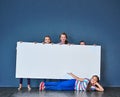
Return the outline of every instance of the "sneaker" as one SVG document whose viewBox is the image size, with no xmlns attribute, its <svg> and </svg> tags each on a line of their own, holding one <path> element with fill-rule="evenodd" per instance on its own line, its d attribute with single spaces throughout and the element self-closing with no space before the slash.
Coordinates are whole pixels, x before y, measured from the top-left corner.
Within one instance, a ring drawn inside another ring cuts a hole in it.
<svg viewBox="0 0 120 97">
<path fill-rule="evenodd" d="M 39 91 L 45 90 L 44 89 L 44 82 L 41 82 L 39 87 Z"/>
</svg>

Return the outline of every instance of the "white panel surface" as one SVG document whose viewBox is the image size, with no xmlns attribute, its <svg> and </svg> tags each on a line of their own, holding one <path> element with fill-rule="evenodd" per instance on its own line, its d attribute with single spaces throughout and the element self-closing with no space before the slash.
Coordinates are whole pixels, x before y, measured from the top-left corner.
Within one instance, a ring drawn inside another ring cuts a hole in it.
<svg viewBox="0 0 120 97">
<path fill-rule="evenodd" d="M 99 77 L 100 75 L 100 69 L 101 51 L 101 46 L 97 46 L 81 45 L 68 45 L 50 44 L 46 44 L 36 43 L 38 44 L 27 42 L 21 42 L 23 43 L 17 42 L 17 48 L 16 67 L 16 78 L 37 78 L 44 79 L 42 78 L 49 79 L 69 79 L 71 78 L 67 73 L 71 72 L 75 74 L 80 77 L 85 78 L 85 77 L 90 78 L 92 75 L 97 74 Z"/>
</svg>

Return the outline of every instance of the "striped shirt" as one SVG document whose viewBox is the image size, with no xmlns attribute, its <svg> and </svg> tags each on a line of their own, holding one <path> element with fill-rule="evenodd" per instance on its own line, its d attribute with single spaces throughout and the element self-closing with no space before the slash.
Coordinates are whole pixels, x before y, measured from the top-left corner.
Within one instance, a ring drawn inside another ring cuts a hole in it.
<svg viewBox="0 0 120 97">
<path fill-rule="evenodd" d="M 88 83 L 89 83 L 89 79 L 86 78 L 82 81 L 76 80 L 75 85 L 75 90 L 86 91 Z M 95 90 L 95 86 L 91 86 L 90 90 L 91 88 L 91 90 Z"/>
</svg>

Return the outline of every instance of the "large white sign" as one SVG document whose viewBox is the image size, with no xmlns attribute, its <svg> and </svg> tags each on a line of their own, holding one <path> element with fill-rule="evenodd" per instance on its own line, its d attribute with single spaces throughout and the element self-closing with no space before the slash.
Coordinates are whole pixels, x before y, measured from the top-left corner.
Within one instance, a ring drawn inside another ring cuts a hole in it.
<svg viewBox="0 0 120 97">
<path fill-rule="evenodd" d="M 42 78 L 49 79 L 67 79 L 72 78 L 66 73 L 70 73 L 71 72 L 80 77 L 85 78 L 85 77 L 89 78 L 93 75 L 95 74 L 99 76 L 100 76 L 100 69 L 101 51 L 101 46 L 97 46 L 81 45 L 68 45 L 50 44 L 46 44 L 36 43 L 38 44 L 27 42 L 21 42 L 23 43 L 17 42 L 17 49 L 16 68 L 16 78 L 37 78 L 44 79 Z"/>
</svg>

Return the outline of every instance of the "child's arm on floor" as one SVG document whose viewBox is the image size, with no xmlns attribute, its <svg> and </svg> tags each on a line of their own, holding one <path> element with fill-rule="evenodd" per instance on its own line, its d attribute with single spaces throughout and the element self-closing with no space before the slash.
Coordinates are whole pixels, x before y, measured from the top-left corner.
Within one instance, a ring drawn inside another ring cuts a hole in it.
<svg viewBox="0 0 120 97">
<path fill-rule="evenodd" d="M 100 92 L 104 91 L 104 89 L 99 83 L 94 84 L 97 86 L 96 89 L 98 91 L 102 91 Z"/>
</svg>

